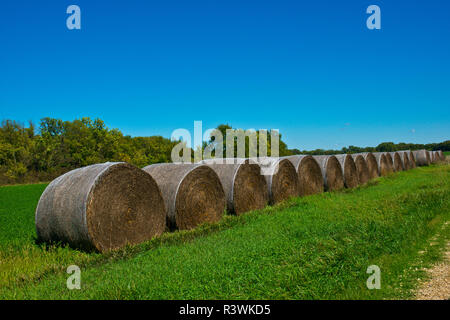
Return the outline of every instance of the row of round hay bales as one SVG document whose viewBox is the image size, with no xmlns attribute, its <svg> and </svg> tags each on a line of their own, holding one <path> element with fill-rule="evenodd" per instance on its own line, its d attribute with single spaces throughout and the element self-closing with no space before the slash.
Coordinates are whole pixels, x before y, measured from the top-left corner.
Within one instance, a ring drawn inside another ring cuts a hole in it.
<svg viewBox="0 0 450 320">
<path fill-rule="evenodd" d="M 92 165 L 70 171 L 51 182 L 42 195 L 37 206 L 35 220 L 38 239 L 45 242 L 63 242 L 79 248 L 106 251 L 145 241 L 161 234 L 167 229 L 191 229 L 205 222 L 218 222 L 226 211 L 237 215 L 264 207 L 268 204 L 274 204 L 294 196 L 304 196 L 323 192 L 355 187 L 379 176 L 383 176 L 395 171 L 407 170 L 419 165 L 427 165 L 433 161 L 444 159 L 442 152 L 430 152 L 422 150 L 412 152 L 408 150 L 389 153 L 369 153 L 314 156 L 298 155 L 279 158 L 261 158 L 257 162 L 247 159 L 231 159 L 207 160 L 194 164 L 176 164 L 172 163 L 156 164 L 140 169 L 123 162 L 111 162 Z"/>
</svg>

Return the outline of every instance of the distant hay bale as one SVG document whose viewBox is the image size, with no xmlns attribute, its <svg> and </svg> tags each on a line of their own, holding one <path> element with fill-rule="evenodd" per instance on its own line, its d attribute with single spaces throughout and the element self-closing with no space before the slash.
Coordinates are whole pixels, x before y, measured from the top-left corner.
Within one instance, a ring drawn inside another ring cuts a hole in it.
<svg viewBox="0 0 450 320">
<path fill-rule="evenodd" d="M 385 154 L 389 169 L 389 172 L 395 172 L 394 160 L 390 153 L 388 152 L 383 153 Z"/>
<path fill-rule="evenodd" d="M 399 153 L 397 152 L 389 152 L 390 155 L 393 160 L 393 166 L 395 171 L 403 171 L 404 169 L 404 165 Z"/>
<path fill-rule="evenodd" d="M 376 153 L 372 153 L 376 159 L 380 176 L 384 176 L 388 175 L 391 171 L 391 167 L 389 164 L 386 156 L 385 153 L 381 152 L 374 152 Z"/>
<path fill-rule="evenodd" d="M 430 151 L 426 150 L 426 155 L 428 159 L 430 165 L 432 162 L 431 155 Z"/>
<path fill-rule="evenodd" d="M 335 156 L 329 155 L 323 155 L 319 156 L 312 156 L 318 163 L 321 169 L 325 190 L 330 191 L 344 189 L 344 178 L 342 169 L 340 164 L 338 160 Z"/>
<path fill-rule="evenodd" d="M 407 151 L 398 151 L 399 156 L 400 154 L 401 162 L 402 160 L 404 170 L 408 170 L 412 168 L 411 167 L 409 156 L 408 157 L 409 152 Z"/>
<path fill-rule="evenodd" d="M 155 180 L 161 190 L 167 209 L 167 221 L 170 229 L 176 229 L 185 230 L 194 228 L 199 225 L 207 222 L 211 223 L 219 221 L 222 217 L 226 207 L 226 196 L 219 178 L 213 169 L 203 164 L 195 164 L 185 163 L 181 164 L 169 163 L 162 163 L 148 166 L 142 169 L 151 175 Z"/>
<path fill-rule="evenodd" d="M 299 194 L 298 177 L 294 166 L 288 159 L 280 158 L 272 158 L 269 157 L 265 158 L 260 158 L 259 162 L 266 163 L 261 165 L 266 168 L 266 173 L 271 172 L 273 173 L 264 175 L 267 183 L 270 201 L 271 204 L 275 204 L 291 197 L 298 196 Z"/>
<path fill-rule="evenodd" d="M 358 178 L 358 174 L 356 166 L 352 156 L 349 154 L 340 154 L 335 156 L 338 160 L 340 162 L 344 178 L 344 183 L 345 187 L 350 188 L 354 188 L 358 186 L 359 182 Z"/>
<path fill-rule="evenodd" d="M 426 150 L 422 149 L 423 150 L 419 150 L 413 151 L 413 152 L 416 162 L 418 166 L 428 166 L 430 163 L 430 158 L 429 154 Z"/>
<path fill-rule="evenodd" d="M 129 244 L 136 244 L 161 234 L 165 229 L 165 206 L 160 190 L 153 178 L 139 169 L 129 164 L 121 162 L 96 164 L 73 170 L 52 181 L 47 187 L 41 197 L 37 206 L 35 220 L 38 239 L 45 242 L 60 241 L 67 243 L 74 247 L 85 249 L 94 249 L 101 252 L 119 248 Z"/>
<path fill-rule="evenodd" d="M 412 168 L 416 168 L 417 166 L 415 156 L 413 152 L 411 151 L 407 151 L 409 152 L 408 156 L 410 161 L 410 167 Z"/>
<path fill-rule="evenodd" d="M 324 186 L 322 174 L 320 167 L 316 160 L 312 156 L 308 155 L 294 155 L 292 156 L 284 157 L 287 159 L 293 164 L 296 169 L 298 177 L 299 183 L 299 192 L 300 196 L 312 195 L 313 194 L 322 193 L 324 190 Z"/>
<path fill-rule="evenodd" d="M 227 200 L 227 211 L 237 215 L 250 211 L 264 208 L 269 202 L 269 197 L 267 183 L 263 175 L 261 175 L 261 170 L 259 165 L 246 159 L 217 159 L 208 159 L 201 162 L 212 168 L 218 176 L 221 182 L 225 192 Z"/>
<path fill-rule="evenodd" d="M 443 152 L 441 151 L 443 150 L 438 150 L 438 153 L 441 161 L 445 161 L 446 158 Z"/>
<path fill-rule="evenodd" d="M 360 184 L 364 184 L 368 182 L 370 179 L 370 174 L 367 162 L 362 154 L 352 154 L 353 159 L 355 163 L 358 175 L 358 180 Z"/>
<path fill-rule="evenodd" d="M 430 163 L 432 164 L 436 163 L 436 161 L 434 151 L 428 151 L 430 156 Z"/>
</svg>

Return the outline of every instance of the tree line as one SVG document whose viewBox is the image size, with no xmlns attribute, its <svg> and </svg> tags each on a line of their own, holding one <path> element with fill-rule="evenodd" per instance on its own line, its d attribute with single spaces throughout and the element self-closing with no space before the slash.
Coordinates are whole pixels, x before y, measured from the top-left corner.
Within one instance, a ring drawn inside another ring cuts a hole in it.
<svg viewBox="0 0 450 320">
<path fill-rule="evenodd" d="M 172 149 L 181 141 L 172 141 L 161 136 L 139 137 L 133 137 L 123 134 L 120 130 L 107 128 L 101 119 L 82 118 L 71 121 L 65 121 L 48 117 L 41 119 L 38 128 L 31 122 L 26 126 L 14 120 L 3 120 L 0 127 L 0 184 L 25 183 L 44 181 L 49 181 L 70 170 L 92 164 L 110 161 L 124 161 L 140 167 L 155 163 L 170 162 Z M 413 150 L 422 149 L 450 151 L 450 141 L 428 144 L 413 144 L 385 142 L 375 147 L 362 148 L 353 146 L 346 147 L 340 150 L 325 150 L 301 151 L 297 149 L 288 149 L 286 143 L 282 141 L 280 133 L 279 150 L 279 156 L 298 154 L 328 154 L 402 150 L 409 149 Z M 222 124 L 216 128 L 226 137 L 226 129 L 233 129 L 228 125 Z M 270 156 L 270 138 L 267 145 Z M 226 156 L 226 149 L 222 152 Z"/>
</svg>

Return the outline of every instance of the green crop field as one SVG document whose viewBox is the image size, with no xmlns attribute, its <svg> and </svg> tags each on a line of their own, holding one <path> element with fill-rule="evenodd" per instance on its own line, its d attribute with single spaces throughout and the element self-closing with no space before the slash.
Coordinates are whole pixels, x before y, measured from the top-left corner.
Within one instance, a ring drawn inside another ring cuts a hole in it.
<svg viewBox="0 0 450 320">
<path fill-rule="evenodd" d="M 395 174 L 371 181 L 369 185 L 355 189 L 293 199 L 277 206 L 239 216 L 227 216 L 218 224 L 201 226 L 195 230 L 171 233 L 143 244 L 104 254 L 83 252 L 59 245 L 47 246 L 35 243 L 34 211 L 45 184 L 0 187 L 0 299 L 267 299 L 388 299 L 411 298 L 419 283 L 426 275 L 421 269 L 442 259 L 443 248 L 450 237 L 449 213 L 450 203 L 450 165 L 433 165 Z M 70 264 L 81 267 L 81 290 L 70 290 L 65 286 L 68 275 L 65 271 Z M 366 287 L 367 269 L 371 265 L 378 265 L 381 271 L 381 289 L 370 290 Z"/>
</svg>

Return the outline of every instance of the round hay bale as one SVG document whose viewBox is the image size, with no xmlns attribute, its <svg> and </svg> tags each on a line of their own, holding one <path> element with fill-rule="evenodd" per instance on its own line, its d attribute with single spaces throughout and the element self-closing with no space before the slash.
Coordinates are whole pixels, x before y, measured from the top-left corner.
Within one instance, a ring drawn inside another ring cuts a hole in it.
<svg viewBox="0 0 450 320">
<path fill-rule="evenodd" d="M 360 153 L 353 155 L 355 156 L 359 155 L 363 156 L 366 162 L 368 168 L 369 174 L 369 179 L 373 179 L 379 177 L 379 170 L 376 157 L 370 152 L 366 153 Z"/>
<path fill-rule="evenodd" d="M 441 162 L 439 161 L 441 160 L 440 157 L 439 152 L 437 151 L 432 151 L 435 163 Z"/>
<path fill-rule="evenodd" d="M 391 171 L 390 166 L 389 164 L 386 156 L 385 153 L 379 152 L 372 153 L 376 159 L 380 176 L 384 176 L 388 175 Z"/>
<path fill-rule="evenodd" d="M 386 159 L 388 163 L 389 171 L 390 173 L 395 172 L 394 162 L 393 158 L 390 154 L 389 152 L 385 152 Z"/>
<path fill-rule="evenodd" d="M 407 170 L 411 169 L 410 162 L 409 158 L 408 153 L 407 151 L 398 151 L 398 153 L 402 161 L 404 170 Z"/>
<path fill-rule="evenodd" d="M 432 164 L 436 163 L 435 162 L 434 152 L 432 151 L 428 151 L 430 158 L 430 163 Z"/>
<path fill-rule="evenodd" d="M 430 164 L 430 158 L 428 153 L 426 150 L 422 149 L 423 150 L 419 150 L 413 151 L 413 153 L 414 157 L 418 166 L 426 166 Z"/>
<path fill-rule="evenodd" d="M 443 152 L 441 151 L 443 150 L 440 150 L 438 151 L 441 161 L 445 161 L 446 158 Z"/>
<path fill-rule="evenodd" d="M 324 186 L 322 174 L 320 167 L 316 160 L 312 156 L 308 155 L 294 155 L 292 156 L 284 157 L 287 159 L 293 164 L 297 172 L 299 187 L 299 192 L 300 196 L 305 196 L 324 192 Z"/>
<path fill-rule="evenodd" d="M 430 151 L 426 150 L 426 155 L 428 159 L 428 163 L 431 164 L 432 162 L 431 155 Z"/>
<path fill-rule="evenodd" d="M 353 154 L 352 156 L 355 163 L 358 175 L 358 180 L 360 184 L 364 184 L 368 182 L 370 179 L 370 175 L 368 166 L 366 161 L 362 154 Z"/>
<path fill-rule="evenodd" d="M 227 208 L 228 212 L 238 215 L 250 211 L 264 208 L 269 202 L 269 197 L 266 179 L 261 174 L 261 170 L 259 165 L 246 159 L 222 159 L 208 159 L 201 162 L 212 168 L 218 176 L 221 182 L 225 192 L 227 200 Z"/>
<path fill-rule="evenodd" d="M 410 162 L 410 167 L 412 168 L 416 168 L 417 166 L 415 157 L 413 152 L 411 151 L 407 151 L 409 152 L 408 155 Z"/>
<path fill-rule="evenodd" d="M 265 177 L 267 183 L 270 201 L 271 204 L 275 204 L 291 197 L 299 196 L 298 176 L 294 166 L 288 159 L 280 158 L 273 158 L 268 157 L 258 159 L 266 169 L 264 177 Z"/>
<path fill-rule="evenodd" d="M 218 222 L 222 217 L 226 207 L 226 198 L 225 193 L 219 178 L 213 169 L 204 164 L 176 163 L 163 163 L 146 166 L 143 170 L 151 175 L 155 180 L 161 190 L 167 209 L 167 221 L 170 229 L 188 230 L 206 222 L 211 223 Z"/>
<path fill-rule="evenodd" d="M 358 186 L 359 182 L 358 178 L 358 174 L 356 166 L 352 156 L 349 154 L 340 154 L 335 156 L 338 160 L 340 162 L 343 173 L 345 187 L 350 188 L 354 188 Z"/>
<path fill-rule="evenodd" d="M 165 229 L 165 206 L 160 190 L 153 178 L 139 169 L 129 164 L 121 162 L 96 164 L 73 170 L 59 177 L 51 182 L 44 191 L 37 206 L 35 220 L 38 239 L 45 242 L 60 241 L 67 243 L 74 247 L 85 249 L 94 249 L 101 252 L 116 249 L 126 245 L 139 243 L 161 234 Z"/>
<path fill-rule="evenodd" d="M 344 189 L 344 178 L 342 169 L 340 163 L 336 157 L 332 155 L 323 155 L 319 156 L 312 156 L 318 163 L 321 169 L 325 190 L 330 191 Z"/>
<path fill-rule="evenodd" d="M 403 171 L 404 169 L 404 165 L 399 153 L 397 152 L 391 152 L 389 153 L 392 159 L 393 159 L 393 163 L 394 171 Z"/>
</svg>

